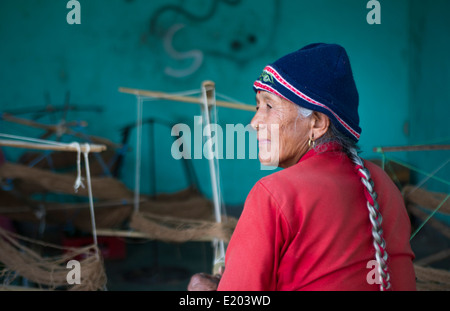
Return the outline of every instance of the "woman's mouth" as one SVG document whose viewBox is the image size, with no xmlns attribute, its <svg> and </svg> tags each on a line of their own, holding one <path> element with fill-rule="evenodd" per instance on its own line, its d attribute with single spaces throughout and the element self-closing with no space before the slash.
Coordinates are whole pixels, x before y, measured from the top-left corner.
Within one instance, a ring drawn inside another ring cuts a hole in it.
<svg viewBox="0 0 450 311">
<path fill-rule="evenodd" d="M 269 144 L 271 142 L 270 139 L 258 139 L 258 144 L 260 145 Z"/>
</svg>

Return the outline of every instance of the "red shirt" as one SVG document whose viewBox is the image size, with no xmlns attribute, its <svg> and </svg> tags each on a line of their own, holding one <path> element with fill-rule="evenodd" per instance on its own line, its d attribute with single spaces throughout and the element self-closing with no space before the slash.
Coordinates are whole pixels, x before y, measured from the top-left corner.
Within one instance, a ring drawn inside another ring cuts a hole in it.
<svg viewBox="0 0 450 311">
<path fill-rule="evenodd" d="M 267 176 L 258 181 L 249 194 L 245 203 L 244 208 L 227 249 L 225 265 L 225 270 L 217 290 L 237 291 L 276 290 L 292 291 L 297 290 L 379 290 L 379 284 L 369 284 L 367 277 L 373 268 L 368 262 L 375 259 L 371 226 L 363 186 L 352 161 L 335 146 L 322 153 L 316 153 L 313 149 L 305 154 L 296 165 Z M 414 255 L 409 244 L 410 232 L 410 223 L 401 194 L 389 177 L 383 170 L 371 162 L 365 161 L 365 165 L 370 171 L 378 196 L 377 200 L 383 217 L 382 225 L 389 259 L 388 263 L 393 290 L 415 290 L 415 275 L 413 265 Z"/>
</svg>

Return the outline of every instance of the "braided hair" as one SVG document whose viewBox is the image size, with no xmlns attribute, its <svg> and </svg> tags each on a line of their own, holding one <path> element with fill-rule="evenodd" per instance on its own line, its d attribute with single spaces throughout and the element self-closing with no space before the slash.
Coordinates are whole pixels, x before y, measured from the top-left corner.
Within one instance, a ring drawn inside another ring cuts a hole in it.
<svg viewBox="0 0 450 311">
<path fill-rule="evenodd" d="M 386 250 L 386 244 L 383 236 L 382 221 L 382 217 L 377 200 L 377 194 L 374 189 L 374 184 L 369 171 L 364 165 L 364 161 L 358 156 L 359 149 L 356 143 L 338 130 L 331 121 L 326 134 L 316 140 L 313 148 L 318 152 L 324 151 L 325 145 L 331 142 L 337 143 L 341 146 L 343 151 L 355 165 L 358 174 L 364 187 L 364 193 L 367 200 L 367 208 L 369 212 L 369 217 L 372 227 L 373 245 L 375 249 L 375 257 L 377 264 L 378 274 L 380 278 L 379 282 L 381 291 L 387 290 L 391 288 L 390 280 L 390 276 L 387 263 L 388 259 L 388 254 Z M 298 106 L 299 115 L 304 118 L 309 117 L 313 111 Z"/>
</svg>

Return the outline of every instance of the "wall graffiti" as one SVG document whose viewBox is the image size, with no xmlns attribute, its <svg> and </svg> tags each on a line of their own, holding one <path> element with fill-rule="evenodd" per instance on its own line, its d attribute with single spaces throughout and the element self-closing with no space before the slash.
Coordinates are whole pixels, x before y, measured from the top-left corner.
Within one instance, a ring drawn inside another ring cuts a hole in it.
<svg viewBox="0 0 450 311">
<path fill-rule="evenodd" d="M 173 58 L 177 60 L 186 59 L 193 59 L 192 65 L 185 69 L 175 69 L 169 66 L 165 66 L 165 73 L 170 76 L 178 78 L 185 77 L 190 75 L 197 71 L 200 67 L 203 61 L 203 52 L 200 50 L 191 50 L 184 52 L 180 52 L 174 49 L 172 43 L 174 35 L 183 28 L 186 26 L 183 24 L 174 24 L 167 32 L 164 38 L 164 47 L 166 52 Z"/>
<path fill-rule="evenodd" d="M 256 56 L 260 56 L 267 51 L 276 33 L 276 27 L 281 5 L 280 0 L 272 0 L 270 6 L 261 6 L 257 8 L 247 1 L 237 0 L 215 0 L 206 2 L 209 6 L 205 12 L 205 8 L 198 8 L 192 7 L 186 8 L 181 5 L 170 4 L 159 7 L 150 17 L 149 30 L 151 35 L 157 38 L 164 50 L 166 58 L 164 71 L 166 75 L 177 78 L 185 78 L 197 72 L 208 57 L 218 58 L 234 62 L 239 65 L 243 65 Z M 260 39 L 259 35 L 260 32 L 265 34 Z M 204 13 L 193 14 L 197 10 Z M 237 16 L 245 17 L 237 20 Z M 221 2 L 226 5 L 219 5 Z"/>
</svg>

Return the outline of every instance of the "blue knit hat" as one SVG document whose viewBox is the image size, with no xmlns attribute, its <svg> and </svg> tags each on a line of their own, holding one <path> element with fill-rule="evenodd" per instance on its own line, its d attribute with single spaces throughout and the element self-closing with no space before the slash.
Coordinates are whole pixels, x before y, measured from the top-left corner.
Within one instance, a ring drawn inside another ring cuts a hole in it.
<svg viewBox="0 0 450 311">
<path fill-rule="evenodd" d="M 268 91 L 285 99 L 305 108 L 323 113 L 328 116 L 333 124 L 343 133 L 355 141 L 359 140 L 361 132 L 358 111 L 359 98 L 348 56 L 344 48 L 335 44 L 316 43 L 308 45 L 297 51 L 289 54 L 266 66 L 258 79 L 254 83 L 253 87 L 255 91 Z"/>
</svg>

